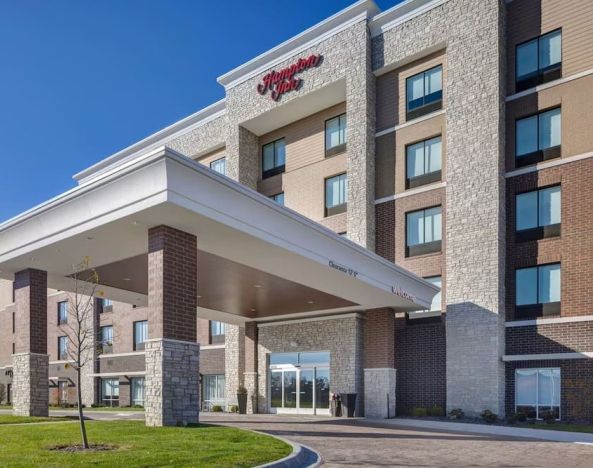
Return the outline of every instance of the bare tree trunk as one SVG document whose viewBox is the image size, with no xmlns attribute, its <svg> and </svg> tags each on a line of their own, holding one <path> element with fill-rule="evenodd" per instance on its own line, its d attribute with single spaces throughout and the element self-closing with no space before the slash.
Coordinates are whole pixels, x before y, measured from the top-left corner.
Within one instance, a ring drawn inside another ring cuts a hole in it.
<svg viewBox="0 0 593 468">
<path fill-rule="evenodd" d="M 85 423 L 83 414 L 82 401 L 81 378 L 81 370 L 79 367 L 77 370 L 77 389 L 78 411 L 79 419 L 82 438 L 83 444 L 83 449 L 88 449 L 89 447 L 87 436 Z"/>
</svg>

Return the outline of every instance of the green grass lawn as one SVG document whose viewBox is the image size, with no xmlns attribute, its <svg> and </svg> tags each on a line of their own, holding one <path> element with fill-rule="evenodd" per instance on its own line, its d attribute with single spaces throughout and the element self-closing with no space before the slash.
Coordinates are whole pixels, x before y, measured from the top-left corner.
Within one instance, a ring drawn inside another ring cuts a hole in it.
<svg viewBox="0 0 593 468">
<path fill-rule="evenodd" d="M 103 444 L 115 446 L 114 450 L 83 453 L 56 452 L 48 449 L 57 445 L 80 445 L 79 424 L 43 424 L 32 426 L 0 426 L 0 466 L 80 466 L 87 465 L 110 466 L 153 466 L 250 467 L 279 459 L 291 453 L 291 447 L 279 440 L 263 435 L 228 427 L 210 425 L 188 428 L 169 427 L 165 428 L 149 428 L 139 421 L 88 421 L 87 427 L 90 444 Z"/>
<path fill-rule="evenodd" d="M 537 424 L 522 424 L 518 427 L 534 429 L 553 430 L 563 431 L 570 432 L 589 433 L 593 433 L 593 425 L 579 424 L 558 423 L 550 424 L 541 423 Z"/>
<path fill-rule="evenodd" d="M 0 409 L 12 409 L 12 405 L 0 405 Z"/>
<path fill-rule="evenodd" d="M 66 421 L 71 420 L 71 418 L 59 417 L 33 417 L 19 416 L 15 416 L 11 414 L 0 414 L 0 425 L 15 424 L 26 423 L 49 422 L 53 422 Z"/>
</svg>

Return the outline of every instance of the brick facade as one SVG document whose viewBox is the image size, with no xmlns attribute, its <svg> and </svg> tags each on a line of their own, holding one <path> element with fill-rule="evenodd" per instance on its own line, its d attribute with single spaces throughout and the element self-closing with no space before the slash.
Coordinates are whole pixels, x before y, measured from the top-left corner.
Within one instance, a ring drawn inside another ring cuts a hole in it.
<svg viewBox="0 0 593 468">
<path fill-rule="evenodd" d="M 562 353 L 593 352 L 593 321 L 586 322 L 561 323 L 553 324 L 540 324 L 533 326 L 510 327 L 506 328 L 506 355 Z"/>
</svg>

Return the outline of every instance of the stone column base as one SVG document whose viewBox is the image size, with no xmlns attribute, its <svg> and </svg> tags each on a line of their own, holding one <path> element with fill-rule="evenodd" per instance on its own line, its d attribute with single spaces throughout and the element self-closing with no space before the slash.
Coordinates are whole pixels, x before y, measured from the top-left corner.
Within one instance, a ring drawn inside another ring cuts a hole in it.
<svg viewBox="0 0 593 468">
<path fill-rule="evenodd" d="M 33 416 L 48 417 L 49 395 L 49 384 L 48 380 L 49 364 L 49 356 L 46 354 L 26 353 L 12 354 L 13 368 L 12 397 L 13 403 L 13 413 L 18 416 Z"/>
<path fill-rule="evenodd" d="M 186 426 L 193 423 L 198 423 L 199 417 L 199 344 L 197 343 L 167 339 L 153 339 L 145 342 L 146 375 L 145 380 L 146 387 L 145 418 L 147 426 Z"/>
<path fill-rule="evenodd" d="M 395 416 L 396 400 L 396 370 L 392 368 L 369 368 L 364 370 L 364 397 L 365 417 L 370 418 L 389 418 Z"/>
<path fill-rule="evenodd" d="M 244 372 L 244 385 L 248 392 L 247 407 L 247 414 L 256 414 L 258 411 L 258 372 Z"/>
</svg>

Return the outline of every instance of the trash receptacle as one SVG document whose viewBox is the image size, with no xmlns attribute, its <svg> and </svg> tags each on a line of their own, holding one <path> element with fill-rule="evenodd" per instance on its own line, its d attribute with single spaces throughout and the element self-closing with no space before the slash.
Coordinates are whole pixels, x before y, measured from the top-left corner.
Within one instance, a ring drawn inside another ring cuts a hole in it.
<svg viewBox="0 0 593 468">
<path fill-rule="evenodd" d="M 341 396 L 343 411 L 344 415 L 350 418 L 354 417 L 355 411 L 356 400 L 357 394 L 355 393 L 343 393 L 339 396 Z"/>
</svg>

